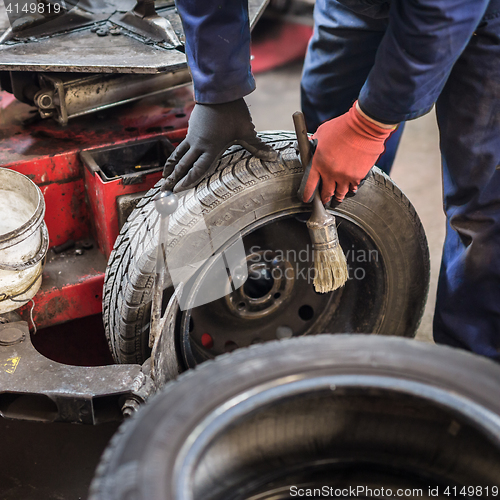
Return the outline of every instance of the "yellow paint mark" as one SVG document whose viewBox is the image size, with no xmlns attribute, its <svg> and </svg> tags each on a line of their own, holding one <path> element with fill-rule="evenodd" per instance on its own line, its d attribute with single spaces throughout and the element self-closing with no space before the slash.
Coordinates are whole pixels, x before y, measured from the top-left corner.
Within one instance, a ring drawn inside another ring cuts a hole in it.
<svg viewBox="0 0 500 500">
<path fill-rule="evenodd" d="M 17 368 L 21 358 L 19 357 L 14 357 L 12 358 L 8 358 L 4 364 L 3 363 L 3 368 L 6 373 L 13 374 Z"/>
</svg>

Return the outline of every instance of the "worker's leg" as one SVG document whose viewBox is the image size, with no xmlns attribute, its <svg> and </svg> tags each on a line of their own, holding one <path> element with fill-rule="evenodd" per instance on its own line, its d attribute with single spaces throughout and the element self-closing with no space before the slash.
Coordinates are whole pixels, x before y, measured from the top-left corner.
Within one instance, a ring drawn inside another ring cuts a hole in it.
<svg viewBox="0 0 500 500">
<path fill-rule="evenodd" d="M 376 51 L 387 27 L 387 18 L 374 18 L 354 12 L 334 0 L 316 0 L 314 15 L 315 26 L 314 33 L 309 45 L 305 60 L 301 86 L 302 107 L 309 132 L 314 132 L 321 123 L 347 112 L 357 98 L 370 70 L 374 63 Z M 377 164 L 389 173 L 403 128 L 402 127 L 386 142 L 386 152 Z"/>
<path fill-rule="evenodd" d="M 440 130 L 443 161 L 444 200 L 448 223 L 439 282 L 434 325 L 434 339 L 438 342 L 465 348 L 500 361 L 500 0 L 480 25 L 465 51 L 455 65 L 436 107 Z"/>
</svg>

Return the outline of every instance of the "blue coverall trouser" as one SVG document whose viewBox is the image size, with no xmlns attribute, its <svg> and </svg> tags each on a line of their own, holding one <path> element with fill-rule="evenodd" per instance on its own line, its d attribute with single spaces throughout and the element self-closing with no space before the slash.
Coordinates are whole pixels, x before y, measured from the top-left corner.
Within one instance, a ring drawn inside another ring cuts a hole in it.
<svg viewBox="0 0 500 500">
<path fill-rule="evenodd" d="M 489 9 L 454 66 L 436 104 L 443 170 L 444 207 L 447 218 L 447 232 L 443 251 L 434 321 L 434 338 L 436 342 L 464 348 L 500 361 L 500 2 L 492 2 L 493 8 Z M 302 82 L 302 104 L 309 130 L 314 130 L 320 123 L 346 112 L 359 93 L 374 62 L 376 52 L 387 26 L 387 19 L 361 16 L 332 0 L 317 0 L 315 10 L 315 31 L 306 58 Z M 394 134 L 387 148 L 393 157 L 399 138 Z M 387 154 L 385 163 L 392 164 L 392 157 Z"/>
<path fill-rule="evenodd" d="M 360 15 L 333 0 L 316 0 L 314 15 L 315 28 L 305 59 L 301 87 L 301 104 L 309 132 L 314 133 L 320 124 L 347 112 L 357 98 L 370 70 L 374 63 L 378 46 L 385 32 L 388 22 L 387 18 L 374 18 Z M 377 166 L 389 174 L 393 163 L 404 127 L 403 122 L 386 142 L 384 153 L 377 162 Z"/>
</svg>

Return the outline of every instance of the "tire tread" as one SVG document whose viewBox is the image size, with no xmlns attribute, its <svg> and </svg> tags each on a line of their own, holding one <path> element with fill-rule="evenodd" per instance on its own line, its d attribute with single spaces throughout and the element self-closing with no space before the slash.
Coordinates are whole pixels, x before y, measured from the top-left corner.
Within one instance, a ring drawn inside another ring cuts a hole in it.
<svg viewBox="0 0 500 500">
<path fill-rule="evenodd" d="M 141 340 L 144 334 L 144 325 L 149 313 L 156 255 L 153 250 L 154 230 L 158 217 L 151 200 L 160 191 L 161 179 L 141 200 L 122 228 L 109 259 L 103 291 L 103 316 L 106 335 L 111 352 L 116 362 L 125 363 L 142 363 L 147 355 Z M 262 132 L 259 137 L 280 153 L 280 160 L 276 162 L 267 162 L 254 157 L 239 145 L 232 146 L 224 153 L 210 178 L 202 180 L 199 185 L 180 201 L 179 209 L 171 218 L 168 229 L 169 248 L 176 246 L 181 238 L 207 213 L 247 188 L 265 180 L 303 172 L 295 147 L 295 134 L 291 132 Z M 427 267 L 424 271 L 428 275 L 428 249 L 424 231 L 416 211 L 407 198 L 388 176 L 376 168 L 369 175 L 378 186 L 388 192 L 410 217 L 419 241 Z M 133 256 L 140 256 L 139 265 L 130 266 Z"/>
</svg>

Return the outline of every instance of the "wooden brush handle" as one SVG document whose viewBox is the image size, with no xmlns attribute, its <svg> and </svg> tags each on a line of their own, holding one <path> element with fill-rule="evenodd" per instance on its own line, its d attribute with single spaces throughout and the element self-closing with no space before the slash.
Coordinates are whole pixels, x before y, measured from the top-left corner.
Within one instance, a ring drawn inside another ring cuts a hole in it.
<svg viewBox="0 0 500 500">
<path fill-rule="evenodd" d="M 308 138 L 307 130 L 304 116 L 302 112 L 298 111 L 292 115 L 296 134 L 301 161 L 304 171 L 312 158 L 311 145 Z M 335 223 L 335 219 L 327 213 L 321 200 L 318 188 L 316 188 L 313 200 L 313 212 L 309 221 L 321 225 L 326 225 Z"/>
<path fill-rule="evenodd" d="M 307 130 L 304 116 L 301 111 L 297 111 L 292 115 L 296 134 L 301 162 L 304 170 L 305 170 L 310 161 L 312 156 L 311 151 L 311 145 L 308 138 Z"/>
</svg>

